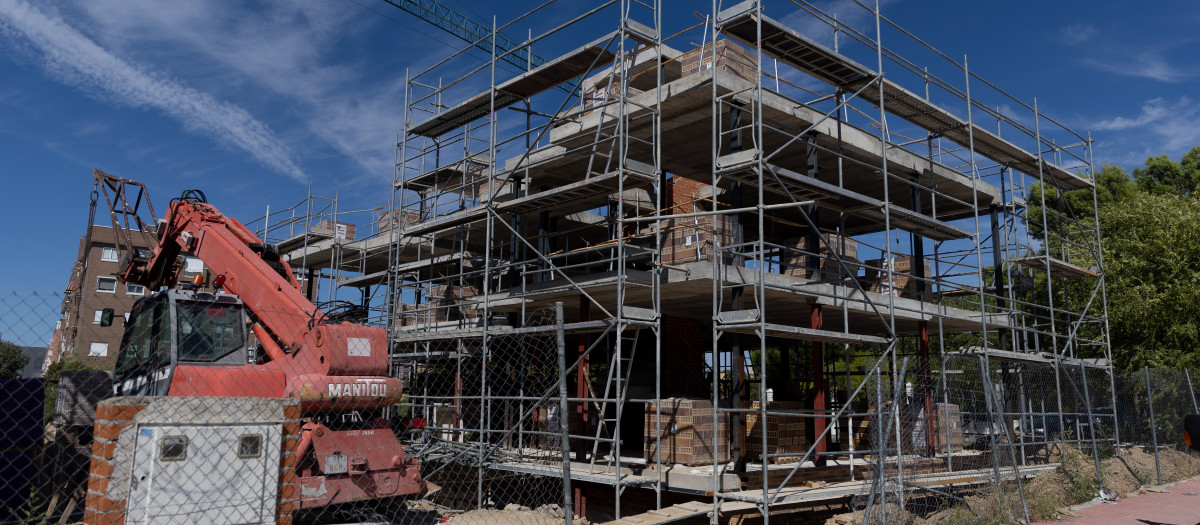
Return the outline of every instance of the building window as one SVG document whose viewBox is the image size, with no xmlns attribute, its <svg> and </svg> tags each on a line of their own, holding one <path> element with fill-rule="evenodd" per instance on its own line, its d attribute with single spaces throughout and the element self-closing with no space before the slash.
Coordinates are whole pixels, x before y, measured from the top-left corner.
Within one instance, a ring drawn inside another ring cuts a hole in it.
<svg viewBox="0 0 1200 525">
<path fill-rule="evenodd" d="M 126 295 L 137 296 L 141 296 L 145 294 L 145 287 L 141 285 L 130 283 L 126 283 Z"/>
<path fill-rule="evenodd" d="M 95 310 L 94 312 L 94 316 L 93 323 L 96 324 L 100 324 L 102 319 L 102 315 L 103 311 L 101 310 Z"/>
<path fill-rule="evenodd" d="M 101 294 L 115 294 L 116 290 L 116 277 L 96 277 L 96 291 L 101 292 Z"/>
<path fill-rule="evenodd" d="M 118 253 L 117 248 L 113 247 L 102 247 L 101 260 L 107 262 L 118 262 Z"/>
<path fill-rule="evenodd" d="M 96 342 L 90 343 L 89 357 L 106 357 L 108 350 L 108 343 Z"/>
<path fill-rule="evenodd" d="M 117 283 L 117 279 L 113 277 L 98 277 L 97 291 L 101 293 L 115 293 Z"/>
</svg>

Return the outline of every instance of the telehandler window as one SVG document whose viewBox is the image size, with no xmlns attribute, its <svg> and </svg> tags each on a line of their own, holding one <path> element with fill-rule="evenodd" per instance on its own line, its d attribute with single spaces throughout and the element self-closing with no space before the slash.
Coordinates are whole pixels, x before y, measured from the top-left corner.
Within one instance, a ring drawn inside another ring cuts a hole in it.
<svg viewBox="0 0 1200 525">
<path fill-rule="evenodd" d="M 179 357 L 181 361 L 215 361 L 244 346 L 243 336 L 244 324 L 240 305 L 209 302 L 182 302 L 177 302 L 177 312 L 179 331 Z"/>
</svg>

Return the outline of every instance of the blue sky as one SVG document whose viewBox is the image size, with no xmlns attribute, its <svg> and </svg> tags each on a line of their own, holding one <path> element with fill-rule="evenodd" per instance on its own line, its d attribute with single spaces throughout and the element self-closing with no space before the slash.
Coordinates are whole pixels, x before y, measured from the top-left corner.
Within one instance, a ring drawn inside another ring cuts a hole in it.
<svg viewBox="0 0 1200 525">
<path fill-rule="evenodd" d="M 463 45 L 452 37 L 379 0 L 160 3 L 152 0 L 93 0 L 89 2 L 0 0 L 0 201 L 9 256 L 0 259 L 0 291 L 61 291 L 66 283 L 78 241 L 86 222 L 92 167 L 146 183 L 160 211 L 185 188 L 200 188 L 222 211 L 246 221 L 297 202 L 308 193 L 340 196 L 342 209 L 382 205 L 390 195 L 395 136 L 402 131 L 404 69 L 426 67 Z M 968 54 L 972 70 L 1027 102 L 1036 97 L 1043 112 L 1078 130 L 1094 132 L 1097 160 L 1134 168 L 1150 153 L 1164 153 L 1176 158 L 1200 142 L 1200 46 L 1200 4 L 1188 1 L 1143 2 L 1132 10 L 1125 1 L 971 2 L 889 0 L 883 13 L 956 60 Z M 446 1 L 449 6 L 487 22 L 494 12 L 503 24 L 534 3 Z M 516 25 L 510 34 L 520 39 L 528 28 L 539 32 L 592 4 L 568 0 L 545 10 L 546 16 Z M 664 19 L 668 34 L 697 23 L 712 4 L 668 2 Z M 767 13 L 829 42 L 827 30 L 805 22 L 789 3 L 768 1 Z M 855 27 L 873 32 L 873 20 L 851 1 L 817 2 Z M 701 38 L 695 30 L 671 44 L 684 50 Z M 551 57 L 557 49 L 544 49 L 539 54 Z"/>
</svg>

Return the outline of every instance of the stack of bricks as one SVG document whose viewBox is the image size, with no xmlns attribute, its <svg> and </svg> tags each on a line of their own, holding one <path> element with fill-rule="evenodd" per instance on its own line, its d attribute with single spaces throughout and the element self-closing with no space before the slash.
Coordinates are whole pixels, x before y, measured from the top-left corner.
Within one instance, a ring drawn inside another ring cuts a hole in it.
<svg viewBox="0 0 1200 525">
<path fill-rule="evenodd" d="M 729 440 L 730 424 L 727 412 L 714 415 L 712 402 L 707 400 L 674 398 L 663 400 L 657 414 L 654 403 L 645 403 L 645 420 L 644 450 L 646 460 L 653 463 L 658 459 L 661 444 L 661 461 L 665 464 L 699 465 L 728 462 L 729 458 Z"/>
<path fill-rule="evenodd" d="M 780 254 L 781 274 L 813 280 L 836 280 L 847 277 L 857 277 L 859 265 L 857 260 L 858 246 L 856 240 L 831 233 L 823 233 L 824 240 L 812 244 L 809 237 L 805 236 L 788 240 L 781 243 L 789 249 Z M 817 254 L 820 258 L 816 267 L 810 265 L 810 254 Z M 840 256 L 845 269 L 839 263 L 834 253 Z"/>
<path fill-rule="evenodd" d="M 918 298 L 918 285 L 921 281 L 917 279 L 914 264 L 915 257 L 907 255 L 892 257 L 893 269 L 893 275 L 890 284 L 887 277 L 886 259 L 867 260 L 862 284 L 868 291 L 885 294 L 892 293 L 899 297 L 912 298 Z M 932 296 L 933 285 L 929 282 L 933 277 L 930 261 L 925 258 L 924 263 L 925 289 L 925 300 Z"/>
<path fill-rule="evenodd" d="M 681 72 L 684 77 L 701 73 L 713 68 L 713 57 L 716 56 L 716 69 L 727 71 L 745 80 L 754 81 L 757 75 L 757 58 L 747 50 L 725 39 L 721 39 L 689 51 L 676 59 L 681 62 Z"/>
<path fill-rule="evenodd" d="M 764 420 L 760 419 L 760 413 L 745 413 L 745 423 L 743 431 L 745 459 L 757 461 L 765 454 L 796 454 L 797 458 L 807 451 L 809 445 L 805 438 L 808 419 L 798 413 L 794 416 L 767 414 Z M 790 401 L 768 401 L 765 408 L 769 411 L 798 411 L 804 409 L 804 403 Z M 758 410 L 762 406 L 759 400 L 744 403 L 744 408 Z M 772 458 L 773 463 L 788 458 Z M 763 439 L 765 435 L 767 448 L 763 450 Z"/>
<path fill-rule="evenodd" d="M 474 297 L 478 295 L 477 289 L 471 286 L 445 285 L 431 285 L 425 292 L 425 302 L 418 304 L 400 303 L 399 325 L 403 326 L 423 326 L 435 323 L 475 318 L 481 313 L 481 309 L 477 307 Z"/>
<path fill-rule="evenodd" d="M 712 261 L 716 246 L 727 246 L 733 243 L 732 217 L 728 215 L 718 215 L 671 219 L 663 222 L 663 232 L 664 242 L 661 257 L 662 262 L 669 264 L 681 264 L 699 261 Z M 712 211 L 713 195 L 712 186 L 683 176 L 675 176 L 669 179 L 667 190 L 670 208 L 663 213 L 671 214 L 685 214 Z"/>
<path fill-rule="evenodd" d="M 377 232 L 382 233 L 387 232 L 394 227 L 398 227 L 402 230 L 404 227 L 418 223 L 420 219 L 418 212 L 409 210 L 385 210 L 380 213 L 377 225 Z"/>
<path fill-rule="evenodd" d="M 603 106 L 606 115 L 614 115 L 618 114 L 619 110 L 616 103 L 605 106 L 610 102 L 614 102 L 620 100 L 622 86 L 619 78 L 617 82 L 601 87 L 597 87 L 589 92 L 585 93 L 582 100 L 587 111 L 582 115 L 590 115 L 597 109 Z M 644 91 L 631 87 L 627 87 L 626 97 L 632 97 L 642 93 Z M 625 111 L 633 111 L 633 108 L 629 108 Z"/>
<path fill-rule="evenodd" d="M 869 438 L 868 434 L 870 427 L 870 420 L 869 416 L 858 415 L 852 418 L 848 417 L 840 419 L 838 423 L 839 427 L 839 436 L 838 441 L 843 446 L 843 450 L 848 450 L 848 447 L 852 445 L 854 450 L 860 450 L 869 445 Z"/>
<path fill-rule="evenodd" d="M 157 400 L 168 399 L 177 400 L 186 398 L 136 397 L 117 397 L 101 401 L 96 411 L 90 470 L 85 501 L 84 522 L 91 525 L 124 524 L 126 515 L 128 487 L 112 484 L 115 472 L 129 472 L 134 438 L 132 427 L 135 423 L 136 416 Z M 277 513 L 277 524 L 291 525 L 293 512 L 298 508 L 298 487 L 295 470 L 297 462 L 296 454 L 301 426 L 299 403 L 293 400 L 284 400 L 283 444 L 281 453 Z"/>
<path fill-rule="evenodd" d="M 934 414 L 932 445 L 937 452 L 941 453 L 962 451 L 964 445 L 963 424 L 961 411 L 959 405 L 954 404 L 936 403 L 933 410 Z"/>
<path fill-rule="evenodd" d="M 664 229 L 664 243 L 661 255 L 662 262 L 669 264 L 680 264 L 701 261 L 711 261 L 717 246 L 726 246 L 732 243 L 733 238 L 732 219 L 727 215 L 717 215 L 682 219 L 674 219 L 666 222 Z"/>
</svg>

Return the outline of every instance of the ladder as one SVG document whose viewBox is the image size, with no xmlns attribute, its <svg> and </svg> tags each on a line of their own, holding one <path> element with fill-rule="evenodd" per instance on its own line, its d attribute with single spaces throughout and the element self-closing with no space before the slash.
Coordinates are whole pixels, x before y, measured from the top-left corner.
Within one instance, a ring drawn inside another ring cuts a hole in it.
<svg viewBox="0 0 1200 525">
<path fill-rule="evenodd" d="M 612 161 L 617 149 L 619 132 L 624 126 L 623 116 L 620 111 L 622 102 L 618 101 L 614 104 L 610 104 L 610 97 L 624 97 L 627 93 L 628 80 L 627 75 L 623 75 L 617 80 L 616 75 L 617 68 L 615 63 L 608 74 L 608 81 L 603 89 L 604 96 L 598 100 L 599 104 L 592 111 L 599 111 L 586 174 L 587 178 L 608 173 L 613 170 Z M 612 87 L 615 82 L 619 82 L 621 87 L 615 95 L 611 95 Z M 597 158 L 603 159 L 603 168 L 598 170 Z M 591 101 L 585 97 L 581 104 L 586 108 Z M 606 124 L 606 117 L 613 116 L 611 124 Z M 608 113 L 610 106 L 618 108 L 612 113 Z M 592 95 L 594 99 L 600 91 L 599 87 Z M 608 144 L 607 151 L 603 151 L 605 142 Z"/>
<path fill-rule="evenodd" d="M 615 427 L 621 412 L 620 408 L 626 400 L 629 383 L 629 376 L 632 370 L 641 329 L 633 329 L 631 336 L 627 330 L 619 331 L 617 336 L 620 340 L 622 352 L 613 352 L 609 363 L 603 396 L 599 402 L 595 403 L 599 418 L 593 442 L 593 449 L 590 459 L 590 472 L 595 473 L 595 466 L 598 455 L 600 441 L 606 433 L 612 437 L 612 446 L 609 457 L 613 459 L 620 454 L 620 448 L 621 440 L 619 435 L 615 435 Z M 609 395 L 616 393 L 617 399 L 613 402 L 617 405 L 613 417 L 609 417 L 607 409 L 610 402 Z M 619 366 L 621 373 L 619 379 L 616 375 Z"/>
</svg>

